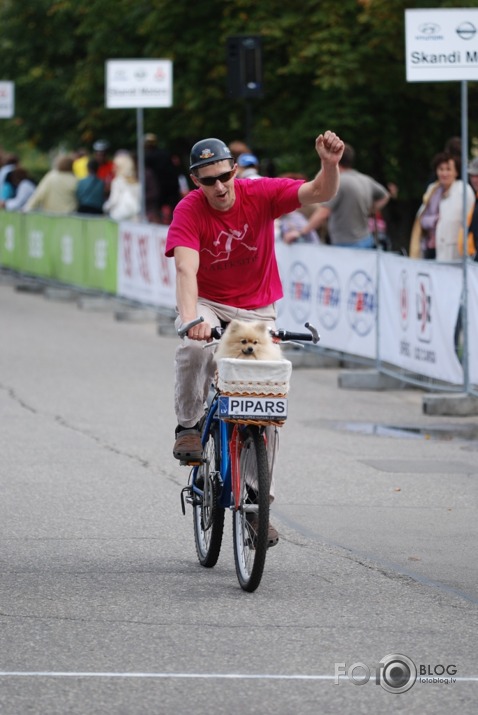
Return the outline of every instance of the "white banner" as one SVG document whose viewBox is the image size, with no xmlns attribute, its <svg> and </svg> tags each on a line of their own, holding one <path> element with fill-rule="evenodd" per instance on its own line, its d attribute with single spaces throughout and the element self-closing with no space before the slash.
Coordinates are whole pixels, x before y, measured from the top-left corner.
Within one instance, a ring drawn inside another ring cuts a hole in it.
<svg viewBox="0 0 478 715">
<path fill-rule="evenodd" d="M 478 263 L 474 262 L 467 265 L 468 304 L 468 326 L 469 366 L 469 375 L 470 383 L 476 386 L 478 385 Z"/>
<path fill-rule="evenodd" d="M 379 311 L 379 356 L 381 361 L 415 373 L 458 385 L 463 383 L 463 369 L 455 351 L 455 332 L 463 284 L 463 268 L 431 261 L 421 261 L 382 252 L 301 244 L 289 245 L 277 242 L 276 250 L 285 297 L 278 302 L 278 328 L 304 332 L 304 322 L 310 321 L 321 334 L 320 346 L 348 354 L 373 359 L 377 357 L 376 315 Z M 118 266 L 118 294 L 141 303 L 175 310 L 176 300 L 174 260 L 164 256 L 168 226 L 122 222 L 119 227 Z M 469 263 L 468 300 L 470 382 L 478 385 L 478 265 Z M 378 291 L 377 267 L 380 260 L 380 287 Z"/>
<path fill-rule="evenodd" d="M 145 304 L 174 309 L 176 304 L 175 292 L 175 269 L 174 260 L 165 257 L 164 253 L 168 227 L 154 224 L 121 223 L 119 227 L 118 258 L 118 294 L 129 299 L 138 301 Z"/>
<path fill-rule="evenodd" d="M 455 384 L 463 383 L 463 369 L 455 351 L 455 333 L 463 284 L 463 274 L 460 266 L 452 266 L 431 261 L 412 260 L 390 254 L 382 254 L 380 266 L 379 315 L 379 352 L 381 360 L 398 366 L 415 373 Z"/>
<path fill-rule="evenodd" d="M 282 328 L 304 332 L 304 323 L 309 321 L 317 328 L 321 337 L 320 346 L 374 359 L 376 352 L 376 293 L 377 251 L 299 244 L 291 245 L 276 243 L 276 249 L 285 297 L 279 302 L 277 325 Z"/>
</svg>

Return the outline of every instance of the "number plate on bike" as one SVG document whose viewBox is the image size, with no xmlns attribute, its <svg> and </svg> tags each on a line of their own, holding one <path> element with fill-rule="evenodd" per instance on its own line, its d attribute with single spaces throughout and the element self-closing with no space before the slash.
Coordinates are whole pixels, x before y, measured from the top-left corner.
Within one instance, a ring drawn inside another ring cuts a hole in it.
<svg viewBox="0 0 478 715">
<path fill-rule="evenodd" d="M 219 417 L 224 418 L 239 419 L 244 418 L 253 420 L 254 418 L 262 420 L 284 420 L 287 416 L 287 398 L 283 397 L 230 396 L 220 395 L 219 400 Z"/>
</svg>

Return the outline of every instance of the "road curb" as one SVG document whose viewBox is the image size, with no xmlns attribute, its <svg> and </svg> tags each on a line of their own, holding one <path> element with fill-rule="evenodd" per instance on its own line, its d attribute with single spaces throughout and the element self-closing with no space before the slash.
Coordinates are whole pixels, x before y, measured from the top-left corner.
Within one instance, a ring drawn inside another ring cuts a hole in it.
<svg viewBox="0 0 478 715">
<path fill-rule="evenodd" d="M 407 386 L 404 381 L 381 373 L 377 370 L 373 369 L 362 369 L 360 370 L 342 370 L 338 377 L 338 386 L 343 389 L 366 390 L 372 390 L 379 391 L 391 389 L 401 389 Z"/>
<path fill-rule="evenodd" d="M 423 397 L 422 405 L 423 413 L 430 415 L 457 416 L 473 416 L 478 415 L 478 399 L 465 393 L 444 394 L 430 394 Z"/>
</svg>

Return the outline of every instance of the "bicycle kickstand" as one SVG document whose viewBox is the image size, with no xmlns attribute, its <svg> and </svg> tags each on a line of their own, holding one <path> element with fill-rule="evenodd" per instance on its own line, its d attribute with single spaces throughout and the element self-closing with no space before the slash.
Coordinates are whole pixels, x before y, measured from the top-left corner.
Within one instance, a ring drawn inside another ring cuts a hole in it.
<svg viewBox="0 0 478 715">
<path fill-rule="evenodd" d="M 190 485 L 186 485 L 181 491 L 180 495 L 182 512 L 184 517 L 186 514 L 185 502 L 190 503 L 192 502 L 192 489 Z M 184 496 L 185 491 L 189 496 Z"/>
</svg>

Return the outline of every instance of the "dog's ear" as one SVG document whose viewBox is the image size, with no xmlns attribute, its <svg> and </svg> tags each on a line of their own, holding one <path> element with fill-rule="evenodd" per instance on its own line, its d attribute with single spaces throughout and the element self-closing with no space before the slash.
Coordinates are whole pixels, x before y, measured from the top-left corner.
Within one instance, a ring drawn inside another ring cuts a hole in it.
<svg viewBox="0 0 478 715">
<path fill-rule="evenodd" d="M 262 321 L 257 321 L 257 328 L 265 335 L 267 334 L 268 330 L 268 326 L 266 322 Z"/>
<path fill-rule="evenodd" d="M 232 319 L 229 324 L 226 330 L 230 333 L 228 334 L 233 334 L 239 330 L 240 326 L 240 321 L 236 319 Z"/>
</svg>

